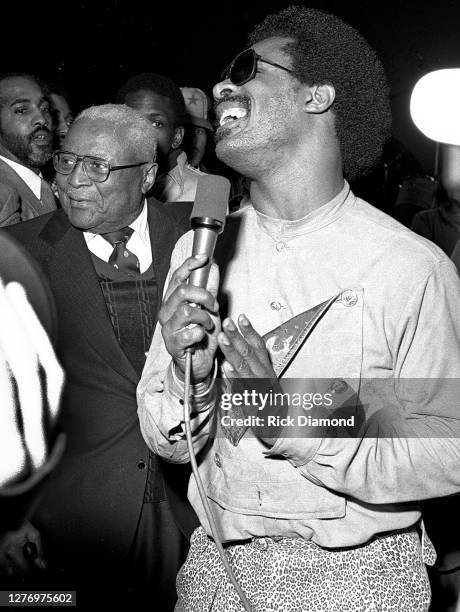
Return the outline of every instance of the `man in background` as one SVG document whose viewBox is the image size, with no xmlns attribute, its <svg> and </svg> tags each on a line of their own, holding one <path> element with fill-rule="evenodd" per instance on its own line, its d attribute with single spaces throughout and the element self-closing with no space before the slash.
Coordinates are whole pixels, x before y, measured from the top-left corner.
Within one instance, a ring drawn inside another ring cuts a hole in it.
<svg viewBox="0 0 460 612">
<path fill-rule="evenodd" d="M 185 131 L 182 146 L 187 156 L 188 161 L 190 165 L 205 172 L 207 172 L 203 164 L 203 159 L 207 149 L 208 139 L 212 137 L 214 131 L 208 117 L 210 104 L 207 95 L 201 89 L 193 87 L 181 87 L 181 91 L 184 98 L 186 112 L 184 120 L 184 127 Z"/>
<path fill-rule="evenodd" d="M 55 149 L 61 148 L 68 130 L 74 119 L 74 113 L 71 107 L 70 95 L 64 87 L 57 83 L 49 83 L 49 99 L 54 127 L 55 143 Z"/>
<path fill-rule="evenodd" d="M 183 97 L 180 89 L 175 82 L 165 76 L 152 73 L 144 73 L 132 77 L 119 89 L 116 102 L 128 105 L 136 110 L 149 120 L 157 133 L 158 145 L 158 172 L 152 192 L 157 199 L 163 202 L 194 201 L 198 179 L 203 173 L 188 163 L 187 156 L 181 147 L 184 135 L 184 124 L 186 111 Z"/>
<path fill-rule="evenodd" d="M 41 170 L 50 159 L 53 148 L 53 127 L 46 88 L 33 75 L 12 73 L 0 76 L 0 226 L 5 226 L 33 218 L 56 209 L 57 205 L 52 190 L 41 176 Z"/>
</svg>

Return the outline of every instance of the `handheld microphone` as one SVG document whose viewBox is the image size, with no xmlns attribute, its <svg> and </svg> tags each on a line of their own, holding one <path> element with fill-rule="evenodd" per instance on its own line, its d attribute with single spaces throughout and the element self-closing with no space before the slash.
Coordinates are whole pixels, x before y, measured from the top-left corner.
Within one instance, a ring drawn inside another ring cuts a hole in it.
<svg viewBox="0 0 460 612">
<path fill-rule="evenodd" d="M 199 178 L 194 205 L 190 218 L 191 227 L 194 231 L 194 237 L 192 255 L 206 254 L 209 262 L 204 266 L 191 272 L 188 283 L 205 289 L 207 283 L 213 255 L 218 235 L 223 231 L 227 212 L 230 189 L 230 181 L 224 177 L 215 175 L 204 175 Z"/>
<path fill-rule="evenodd" d="M 230 188 L 230 182 L 224 177 L 213 175 L 205 175 L 200 177 L 198 182 L 194 206 L 190 217 L 191 227 L 194 231 L 194 238 L 192 250 L 192 255 L 206 254 L 209 262 L 204 266 L 191 272 L 188 281 L 190 285 L 206 288 L 213 255 L 218 235 L 223 231 L 227 211 Z M 200 476 L 194 451 L 190 420 L 192 411 L 191 388 L 193 347 L 188 347 L 186 351 L 186 358 L 184 382 L 183 413 L 187 444 L 193 473 L 199 493 L 216 546 L 224 567 L 243 604 L 245 610 L 251 612 L 251 607 L 235 576 L 227 558 L 220 539 L 220 535 Z"/>
</svg>

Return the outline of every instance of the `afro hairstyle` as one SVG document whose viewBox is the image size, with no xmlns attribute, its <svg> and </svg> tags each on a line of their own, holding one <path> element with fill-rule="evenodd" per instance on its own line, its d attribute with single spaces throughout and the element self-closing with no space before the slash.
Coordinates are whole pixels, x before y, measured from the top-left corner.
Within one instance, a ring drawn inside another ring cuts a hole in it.
<svg viewBox="0 0 460 612">
<path fill-rule="evenodd" d="M 341 149 L 345 176 L 351 180 L 368 173 L 377 163 L 381 157 L 384 144 L 391 134 L 391 116 L 388 85 L 383 67 L 372 48 L 355 29 L 334 15 L 315 9 L 298 6 L 291 6 L 277 13 L 268 15 L 249 35 L 249 46 L 271 37 L 281 37 L 293 39 L 283 48 L 292 58 L 293 76 L 303 83 L 311 85 L 330 84 L 335 88 L 336 96 L 333 106 L 336 131 Z"/>
</svg>

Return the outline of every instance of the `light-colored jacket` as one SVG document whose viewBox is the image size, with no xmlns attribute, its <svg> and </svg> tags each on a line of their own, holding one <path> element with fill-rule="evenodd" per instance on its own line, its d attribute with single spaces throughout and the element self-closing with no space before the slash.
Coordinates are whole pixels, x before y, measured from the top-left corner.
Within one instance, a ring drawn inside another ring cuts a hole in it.
<svg viewBox="0 0 460 612">
<path fill-rule="evenodd" d="M 452 262 L 435 246 L 353 195 L 347 185 L 335 199 L 300 221 L 280 221 L 261 215 L 249 204 L 230 217 L 220 250 L 226 262 L 216 257 L 225 272 L 221 281 L 220 305 L 228 295 L 228 315 L 234 319 L 244 312 L 261 335 L 291 318 L 339 294 L 283 375 L 312 384 L 322 380 L 326 389 L 337 381 L 347 382 L 345 398 L 356 403 L 355 417 L 365 416 L 360 436 L 349 437 L 315 436 L 315 431 L 307 428 L 296 437 L 284 434 L 269 451 L 260 440 L 246 434 L 235 448 L 222 434 L 208 440 L 211 422 L 221 420 L 213 387 L 195 398 L 197 413 L 193 420 L 195 450 L 202 450 L 199 467 L 212 508 L 225 540 L 240 540 L 255 536 L 301 536 L 327 548 L 360 545 L 379 533 L 410 527 L 420 519 L 418 500 L 460 492 L 460 412 L 458 391 L 460 375 L 460 282 Z M 139 419 L 145 440 L 153 451 L 174 462 L 188 462 L 188 450 L 180 428 L 182 421 L 182 386 L 175 378 L 160 333 L 157 329 L 138 390 Z M 172 258 L 173 270 L 191 253 L 191 233 L 179 240 Z M 188 495 L 204 527 L 210 532 L 193 478 Z"/>
</svg>

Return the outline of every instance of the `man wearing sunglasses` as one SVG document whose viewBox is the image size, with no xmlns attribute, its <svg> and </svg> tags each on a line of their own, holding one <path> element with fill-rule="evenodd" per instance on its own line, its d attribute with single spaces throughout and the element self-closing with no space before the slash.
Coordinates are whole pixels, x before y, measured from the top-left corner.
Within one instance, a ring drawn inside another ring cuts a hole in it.
<svg viewBox="0 0 460 612">
<path fill-rule="evenodd" d="M 234 59 L 214 89 L 217 119 L 216 152 L 220 159 L 248 178 L 250 195 L 230 218 L 218 247 L 206 290 L 186 284 L 191 270 L 203 266 L 203 259 L 191 258 L 191 235 L 184 236 L 173 251 L 171 280 L 159 317 L 163 329 L 155 334 L 138 390 L 139 414 L 143 435 L 155 452 L 173 462 L 188 462 L 189 454 L 184 434 L 182 405 L 187 347 L 192 347 L 191 427 L 204 490 L 228 558 L 247 601 L 244 606 L 223 568 L 195 480 L 190 481 L 189 497 L 203 525 L 192 536 L 190 552 L 177 580 L 181 609 L 194 612 L 256 610 L 360 611 L 427 611 L 431 594 L 424 562 L 433 562 L 433 550 L 421 528 L 419 499 L 452 494 L 460 491 L 458 381 L 460 374 L 460 284 L 454 266 L 441 251 L 352 194 L 348 181 L 367 171 L 378 159 L 390 128 L 388 91 L 382 66 L 371 48 L 355 30 L 332 15 L 301 7 L 291 7 L 266 18 L 250 35 L 248 48 Z M 294 382 L 304 393 L 299 397 L 274 392 L 291 389 Z M 215 370 L 225 380 L 226 394 L 219 397 Z"/>
<path fill-rule="evenodd" d="M 69 129 L 61 149 L 52 155 L 63 210 L 11 228 L 11 232 L 35 257 L 49 279 L 57 307 L 59 336 L 56 350 L 67 376 L 60 423 L 67 435 L 67 449 L 62 461 L 44 488 L 43 498 L 30 522 L 15 540 L 20 550 L 10 549 L 8 573 L 21 573 L 29 569 L 20 549 L 39 531 L 42 543 L 37 547 L 43 573 L 39 586 L 77 590 L 80 605 L 99 595 L 104 604 L 154 591 L 160 609 L 172 610 L 175 600 L 175 576 L 183 558 L 186 541 L 182 532 L 193 512 L 179 496 L 182 469 L 165 471 L 161 460 L 148 451 L 139 430 L 135 392 L 154 328 L 172 248 L 185 227 L 189 205 L 180 205 L 171 212 L 162 204 L 144 197 L 154 182 L 156 170 L 156 132 L 151 123 L 134 110 L 122 105 L 106 105 L 83 110 Z"/>
</svg>

